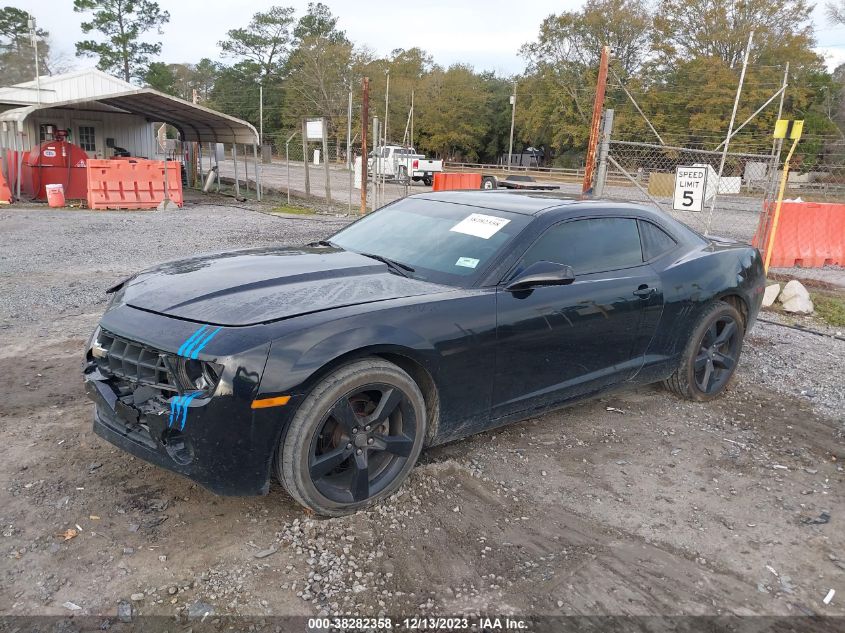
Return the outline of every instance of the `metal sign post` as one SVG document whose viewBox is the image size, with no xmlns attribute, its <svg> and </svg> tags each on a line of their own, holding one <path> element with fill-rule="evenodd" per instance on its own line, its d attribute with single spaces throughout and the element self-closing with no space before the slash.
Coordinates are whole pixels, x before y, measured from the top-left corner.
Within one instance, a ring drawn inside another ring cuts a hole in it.
<svg viewBox="0 0 845 633">
<path fill-rule="evenodd" d="M 779 139 L 790 138 L 793 142 L 785 160 L 774 215 L 772 221 L 772 225 L 766 247 L 764 267 L 764 270 L 767 274 L 769 268 L 782 205 L 783 198 L 788 178 L 789 166 L 792 156 L 802 134 L 804 121 L 800 120 L 791 121 L 787 120 L 778 120 L 775 127 L 774 138 Z"/>
</svg>

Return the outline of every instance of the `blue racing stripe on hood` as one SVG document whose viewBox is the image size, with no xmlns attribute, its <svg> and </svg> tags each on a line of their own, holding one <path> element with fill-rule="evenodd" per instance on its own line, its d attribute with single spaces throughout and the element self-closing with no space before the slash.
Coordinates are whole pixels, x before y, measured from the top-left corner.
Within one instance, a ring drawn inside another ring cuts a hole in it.
<svg viewBox="0 0 845 633">
<path fill-rule="evenodd" d="M 191 348 L 209 327 L 208 325 L 203 325 L 195 331 L 180 347 L 177 352 L 178 355 L 183 356 L 188 356 Z"/>
<path fill-rule="evenodd" d="M 190 354 L 190 359 L 197 359 L 199 353 L 208 343 L 223 327 L 217 327 L 200 342 L 193 346 L 193 350 Z M 185 356 L 188 356 L 187 352 Z"/>
</svg>

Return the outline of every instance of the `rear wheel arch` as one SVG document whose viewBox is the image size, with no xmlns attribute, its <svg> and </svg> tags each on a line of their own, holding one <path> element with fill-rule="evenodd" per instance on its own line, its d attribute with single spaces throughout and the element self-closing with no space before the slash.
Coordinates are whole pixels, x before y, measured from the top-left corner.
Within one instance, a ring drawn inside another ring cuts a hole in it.
<svg viewBox="0 0 845 633">
<path fill-rule="evenodd" d="M 718 296 L 716 299 L 727 303 L 735 308 L 742 318 L 743 331 L 747 330 L 748 325 L 749 309 L 747 302 L 740 294 L 728 292 Z"/>
</svg>

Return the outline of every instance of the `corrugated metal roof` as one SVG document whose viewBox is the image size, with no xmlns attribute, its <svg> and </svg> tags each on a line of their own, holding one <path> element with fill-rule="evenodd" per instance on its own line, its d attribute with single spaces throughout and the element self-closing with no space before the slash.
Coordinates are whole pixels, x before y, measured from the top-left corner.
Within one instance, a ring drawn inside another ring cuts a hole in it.
<svg viewBox="0 0 845 633">
<path fill-rule="evenodd" d="M 125 112 L 145 117 L 151 122 L 164 122 L 172 125 L 179 130 L 184 141 L 258 144 L 258 134 L 255 128 L 247 122 L 193 103 L 147 88 L 89 98 L 75 99 L 16 108 L 0 113 L 0 121 L 22 122 L 34 112 L 53 108 L 72 109 L 98 104 L 115 108 Z"/>
<path fill-rule="evenodd" d="M 39 92 L 38 88 L 40 83 L 40 100 L 41 104 L 84 98 L 95 98 L 108 94 L 120 93 L 138 88 L 127 82 L 96 69 L 85 69 L 80 71 L 48 76 L 41 76 L 38 83 L 32 80 L 6 87 L 0 88 L 0 103 L 6 103 L 34 105 L 39 102 Z"/>
</svg>

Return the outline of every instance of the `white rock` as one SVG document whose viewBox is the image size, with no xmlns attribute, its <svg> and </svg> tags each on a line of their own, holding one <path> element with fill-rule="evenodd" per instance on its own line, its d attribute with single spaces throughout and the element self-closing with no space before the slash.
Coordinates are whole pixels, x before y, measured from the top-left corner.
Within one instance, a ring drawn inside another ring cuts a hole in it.
<svg viewBox="0 0 845 633">
<path fill-rule="evenodd" d="M 814 307 L 808 292 L 800 282 L 796 280 L 788 282 L 779 296 L 779 300 L 782 304 L 785 311 L 793 313 L 810 314 L 814 311 Z"/>
<path fill-rule="evenodd" d="M 781 290 L 780 284 L 773 284 L 766 287 L 762 303 L 763 307 L 768 307 L 772 306 L 780 294 Z"/>
</svg>

